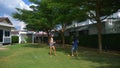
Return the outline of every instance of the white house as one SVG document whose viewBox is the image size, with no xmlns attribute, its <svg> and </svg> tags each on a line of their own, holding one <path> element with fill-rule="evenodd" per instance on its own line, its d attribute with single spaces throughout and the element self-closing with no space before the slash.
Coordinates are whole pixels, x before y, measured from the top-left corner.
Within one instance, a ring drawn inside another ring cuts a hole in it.
<svg viewBox="0 0 120 68">
<path fill-rule="evenodd" d="M 66 30 L 65 35 L 68 36 L 74 33 L 78 34 L 76 35 L 78 36 L 82 34 L 93 35 L 93 34 L 97 34 L 98 32 L 96 25 L 96 21 L 92 21 L 92 23 L 89 19 L 87 20 L 82 22 L 72 21 L 74 22 L 70 25 L 66 26 Z M 102 34 L 107 34 L 116 33 L 120 33 L 120 11 L 119 13 L 115 13 L 107 18 L 108 19 L 103 20 L 102 25 Z"/>
<path fill-rule="evenodd" d="M 34 37 L 35 39 L 34 35 L 35 37 L 35 32 L 34 31 L 30 31 L 20 30 L 17 31 L 18 30 L 12 31 L 11 35 L 12 33 L 12 36 L 18 36 L 19 39 L 18 40 L 19 45 L 21 43 L 34 43 Z"/>
<path fill-rule="evenodd" d="M 35 32 L 29 31 L 20 31 L 19 34 L 19 43 L 34 43 L 34 38 Z"/>
<path fill-rule="evenodd" d="M 0 17 L 0 45 L 6 44 L 10 44 L 11 42 L 11 29 L 15 28 L 14 27 L 11 21 L 6 17 Z"/>
</svg>

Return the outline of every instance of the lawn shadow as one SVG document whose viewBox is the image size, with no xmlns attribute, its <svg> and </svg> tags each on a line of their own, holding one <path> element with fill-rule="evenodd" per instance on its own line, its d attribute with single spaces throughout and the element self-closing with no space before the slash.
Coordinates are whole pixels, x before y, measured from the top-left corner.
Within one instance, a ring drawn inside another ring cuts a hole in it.
<svg viewBox="0 0 120 68">
<path fill-rule="evenodd" d="M 81 60 L 88 61 L 92 63 L 95 63 L 99 64 L 99 67 L 94 67 L 97 68 L 120 68 L 120 53 L 119 55 L 117 54 L 112 54 L 107 52 L 99 53 L 100 52 L 96 49 L 92 49 L 80 47 L 79 50 L 79 56 L 72 58 L 79 61 Z"/>
<path fill-rule="evenodd" d="M 16 44 L 16 47 L 25 47 L 38 48 L 42 48 L 47 47 L 47 45 L 42 43 L 33 43 L 35 44 L 29 43 L 26 43 L 22 44 Z M 14 46 L 14 45 L 13 44 L 13 46 Z"/>
<path fill-rule="evenodd" d="M 65 47 L 62 46 L 62 44 L 59 44 L 59 46 L 56 46 L 56 51 L 61 52 L 63 52 L 63 54 L 67 55 L 71 53 L 71 46 L 69 46 L 65 44 Z"/>
<path fill-rule="evenodd" d="M 25 43 L 27 44 L 17 44 L 17 47 L 25 47 L 38 48 L 44 48 L 49 49 L 49 45 L 46 43 L 33 43 L 35 44 L 29 43 Z M 59 45 L 55 45 L 56 49 L 56 51 L 62 52 L 66 54 L 67 53 L 71 53 L 69 51 L 71 50 L 68 48 L 63 48 L 61 45 L 57 46 Z"/>
<path fill-rule="evenodd" d="M 70 54 L 71 52 L 70 53 L 70 48 L 66 48 L 68 49 L 61 47 L 56 47 L 56 51 L 61 52 L 63 52 L 65 54 Z"/>
<path fill-rule="evenodd" d="M 73 59 L 72 60 L 78 61 L 77 64 L 79 62 L 85 64 L 83 63 L 88 64 L 95 66 L 92 68 L 120 68 L 120 64 L 119 66 L 120 62 L 120 55 L 117 55 L 106 52 L 100 54 L 98 50 L 99 49 L 94 49 L 82 47 L 79 47 L 78 50 L 79 56 L 77 56 L 71 57 L 70 55 L 69 60 Z M 30 48 L 28 47 L 33 48 L 46 48 L 44 49 L 48 51 L 45 52 L 49 51 L 49 46 L 46 44 L 34 44 L 29 43 L 25 44 L 16 44 L 16 46 L 12 45 L 13 47 L 10 48 L 14 48 L 12 49 L 17 48 L 22 47 L 20 48 L 25 47 L 26 47 Z M 60 45 L 61 46 L 56 46 L 56 50 L 57 52 L 61 52 L 67 56 L 67 55 L 71 53 L 71 46 L 67 46 L 64 48 Z M 97 64 L 98 65 L 93 65 L 93 64 Z"/>
<path fill-rule="evenodd" d="M 119 66 L 120 62 L 120 54 L 118 55 L 112 54 L 107 52 L 99 53 L 98 49 L 94 49 L 90 48 L 79 47 L 78 50 L 79 56 L 77 56 L 71 57 L 71 59 L 79 61 L 83 60 L 83 61 L 92 63 L 93 64 L 98 64 L 98 66 L 96 67 L 92 67 L 95 68 L 120 68 L 120 64 Z M 60 45 L 61 46 L 56 46 L 56 50 L 57 52 L 61 52 L 66 55 L 67 55 L 71 53 L 71 46 L 67 46 L 64 48 Z M 48 47 L 47 44 L 21 44 L 23 45 L 19 45 L 17 46 L 25 47 L 40 48 L 44 48 L 49 49 L 49 45 Z"/>
</svg>

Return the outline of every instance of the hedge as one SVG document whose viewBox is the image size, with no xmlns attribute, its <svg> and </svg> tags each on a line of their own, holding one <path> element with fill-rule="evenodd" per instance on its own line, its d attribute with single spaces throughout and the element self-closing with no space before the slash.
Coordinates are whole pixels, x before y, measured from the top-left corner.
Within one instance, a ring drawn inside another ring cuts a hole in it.
<svg viewBox="0 0 120 68">
<path fill-rule="evenodd" d="M 103 49 L 112 50 L 119 50 L 120 52 L 120 34 L 106 34 L 102 35 L 102 45 Z M 79 46 L 83 46 L 87 47 L 98 48 L 98 35 L 81 35 L 78 37 L 79 41 Z M 72 40 L 71 36 L 67 36 L 66 35 L 65 40 L 67 44 L 71 44 L 71 40 Z"/>
<path fill-rule="evenodd" d="M 19 41 L 19 37 L 17 36 L 12 36 L 12 43 L 18 43 Z"/>
</svg>

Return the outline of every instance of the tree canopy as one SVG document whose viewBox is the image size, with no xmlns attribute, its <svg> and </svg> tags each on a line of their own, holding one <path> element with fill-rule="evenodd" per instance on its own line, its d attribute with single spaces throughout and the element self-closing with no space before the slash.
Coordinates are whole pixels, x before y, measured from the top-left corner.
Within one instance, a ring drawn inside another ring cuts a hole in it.
<svg viewBox="0 0 120 68">
<path fill-rule="evenodd" d="M 83 8 L 87 10 L 88 15 L 89 19 L 95 20 L 97 23 L 98 37 L 98 42 L 100 53 L 102 52 L 102 36 L 101 38 L 102 25 L 101 25 L 103 20 L 105 19 L 112 14 L 118 11 L 120 9 L 119 5 L 120 7 L 120 0 L 84 0 L 82 3 Z"/>
<path fill-rule="evenodd" d="M 102 20 L 106 18 L 110 15 L 116 12 L 120 9 L 120 0 L 30 0 L 30 1 L 37 5 L 34 5 L 30 6 L 31 10 L 29 10 L 21 9 L 17 8 L 18 12 L 14 13 L 13 12 L 13 17 L 22 21 L 26 22 L 27 24 L 27 29 L 34 30 L 50 30 L 54 28 L 57 24 L 62 24 L 63 30 L 64 28 L 64 26 L 68 24 L 69 23 L 70 23 L 75 20 L 80 21 L 82 21 L 88 19 L 95 20 L 97 23 L 98 35 L 99 47 L 101 51 L 102 49 L 101 32 L 102 28 L 101 24 Z"/>
</svg>

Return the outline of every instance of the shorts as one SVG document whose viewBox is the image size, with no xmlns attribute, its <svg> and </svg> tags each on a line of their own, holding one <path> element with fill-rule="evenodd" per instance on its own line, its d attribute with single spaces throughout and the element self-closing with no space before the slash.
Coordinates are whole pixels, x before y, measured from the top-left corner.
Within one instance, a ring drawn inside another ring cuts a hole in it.
<svg viewBox="0 0 120 68">
<path fill-rule="evenodd" d="M 55 44 L 49 44 L 49 46 L 53 46 Z"/>
<path fill-rule="evenodd" d="M 72 51 L 77 51 L 78 47 L 77 49 L 77 46 L 73 46 L 71 50 Z"/>
</svg>

